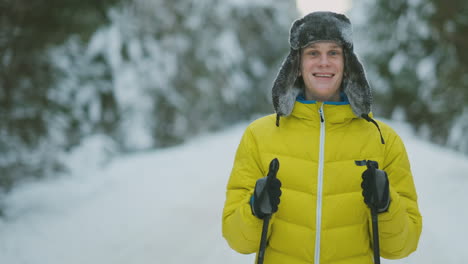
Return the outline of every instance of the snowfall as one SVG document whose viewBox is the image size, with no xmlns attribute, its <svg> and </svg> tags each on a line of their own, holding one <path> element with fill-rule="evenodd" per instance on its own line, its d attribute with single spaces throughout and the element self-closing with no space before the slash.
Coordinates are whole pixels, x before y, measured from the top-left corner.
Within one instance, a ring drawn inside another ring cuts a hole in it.
<svg viewBox="0 0 468 264">
<path fill-rule="evenodd" d="M 243 255 L 231 250 L 221 235 L 221 215 L 225 197 L 225 189 L 238 143 L 247 123 L 241 123 L 219 132 L 199 136 L 178 147 L 115 158 L 107 163 L 100 159 L 99 148 L 100 140 L 91 140 L 70 159 L 71 175 L 39 182 L 23 184 L 1 199 L 6 207 L 5 214 L 0 220 L 0 264 L 85 264 L 208 263 L 255 263 L 255 254 Z M 466 249 L 468 230 L 467 188 L 468 184 L 468 157 L 447 149 L 428 143 L 413 133 L 404 122 L 387 121 L 403 138 L 409 154 L 423 217 L 423 230 L 418 250 L 406 259 L 393 261 L 383 260 L 386 264 L 395 263 L 431 264 L 468 263 L 468 253 Z"/>
</svg>

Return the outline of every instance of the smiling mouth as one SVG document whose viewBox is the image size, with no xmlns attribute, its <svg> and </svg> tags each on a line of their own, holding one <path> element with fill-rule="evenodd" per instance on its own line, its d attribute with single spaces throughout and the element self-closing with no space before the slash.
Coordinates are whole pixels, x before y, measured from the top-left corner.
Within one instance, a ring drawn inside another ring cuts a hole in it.
<svg viewBox="0 0 468 264">
<path fill-rule="evenodd" d="M 327 78 L 331 78 L 336 74 L 326 74 L 314 73 L 313 76 L 318 77 Z"/>
</svg>

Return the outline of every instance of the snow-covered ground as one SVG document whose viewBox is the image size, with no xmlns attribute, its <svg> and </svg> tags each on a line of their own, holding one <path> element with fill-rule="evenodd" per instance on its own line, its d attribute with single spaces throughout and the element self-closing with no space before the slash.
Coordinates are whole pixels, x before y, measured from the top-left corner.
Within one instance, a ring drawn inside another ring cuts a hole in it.
<svg viewBox="0 0 468 264">
<path fill-rule="evenodd" d="M 206 263 L 254 263 L 254 255 L 242 255 L 230 250 L 221 235 L 221 214 L 224 201 L 225 189 L 237 145 L 246 124 L 242 123 L 222 132 L 195 138 L 185 145 L 116 159 L 100 170 L 95 167 L 94 153 L 90 152 L 82 159 L 76 162 L 73 175 L 58 179 L 25 185 L 3 199 L 3 204 L 7 204 L 6 217 L 0 221 L 0 264 L 85 264 Z M 397 261 L 383 261 L 383 263 L 411 263 L 415 264 L 446 263 L 465 263 L 468 259 L 468 250 L 465 250 L 468 233 L 468 212 L 466 208 L 468 180 L 468 158 L 443 148 L 421 141 L 403 123 L 389 122 L 402 137 L 406 144 L 412 166 L 424 221 L 423 231 L 418 251 L 406 259 Z"/>
</svg>

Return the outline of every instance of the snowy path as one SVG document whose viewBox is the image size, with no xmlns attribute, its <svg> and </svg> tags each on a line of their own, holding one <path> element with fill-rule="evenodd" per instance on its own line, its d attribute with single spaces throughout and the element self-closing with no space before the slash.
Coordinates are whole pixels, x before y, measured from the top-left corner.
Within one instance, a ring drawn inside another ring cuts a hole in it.
<svg viewBox="0 0 468 264">
<path fill-rule="evenodd" d="M 99 264 L 162 263 L 166 264 L 193 263 L 233 263 L 253 263 L 254 255 L 242 255 L 230 250 L 221 235 L 221 213 L 224 200 L 225 188 L 236 148 L 246 124 L 241 124 L 223 132 L 198 138 L 185 145 L 161 151 L 135 155 L 114 160 L 107 168 L 100 170 L 84 169 L 71 177 L 52 181 L 26 185 L 3 199 L 4 203 L 9 205 L 6 220 L 0 220 L 0 263 L 11 264 Z M 465 193 L 468 186 L 468 158 L 439 147 L 418 140 L 404 125 L 391 123 L 405 141 L 412 165 L 424 220 L 423 233 L 419 250 L 407 259 L 396 261 L 383 261 L 383 263 L 464 263 L 468 258 L 468 251 L 464 250 L 464 243 L 468 234 L 468 212 L 463 201 L 467 201 Z"/>
</svg>

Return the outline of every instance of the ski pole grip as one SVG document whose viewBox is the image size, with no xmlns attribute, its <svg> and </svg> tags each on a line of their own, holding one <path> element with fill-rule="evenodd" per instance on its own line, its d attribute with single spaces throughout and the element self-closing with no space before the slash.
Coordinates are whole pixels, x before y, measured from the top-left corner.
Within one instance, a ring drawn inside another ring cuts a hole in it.
<svg viewBox="0 0 468 264">
<path fill-rule="evenodd" d="M 377 161 L 367 160 L 366 164 L 369 169 L 374 168 L 374 169 L 378 169 L 379 167 L 378 163 Z"/>
<path fill-rule="evenodd" d="M 268 182 L 272 179 L 276 178 L 278 170 L 279 170 L 279 162 L 277 158 L 275 158 L 270 162 L 269 169 L 267 176 L 267 182 Z"/>
</svg>

